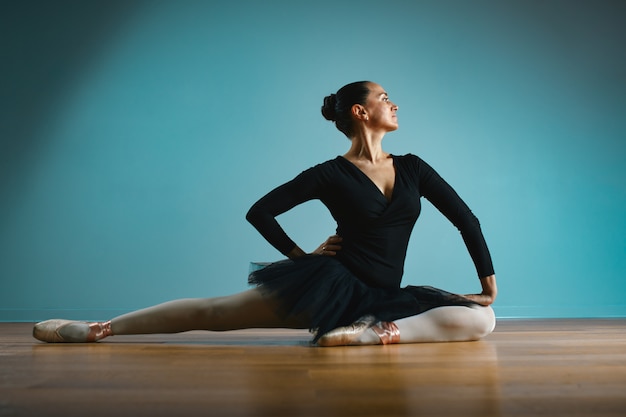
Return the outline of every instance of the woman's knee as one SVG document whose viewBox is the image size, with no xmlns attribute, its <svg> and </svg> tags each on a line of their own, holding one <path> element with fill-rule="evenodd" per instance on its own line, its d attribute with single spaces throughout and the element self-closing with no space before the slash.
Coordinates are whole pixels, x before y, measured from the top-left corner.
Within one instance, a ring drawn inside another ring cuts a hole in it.
<svg viewBox="0 0 626 417">
<path fill-rule="evenodd" d="M 477 338 L 481 338 L 486 336 L 493 332 L 495 328 L 496 324 L 496 320 L 494 310 L 489 306 L 477 306 L 471 308 L 479 313 L 475 321 L 476 330 L 476 334 Z"/>
<path fill-rule="evenodd" d="M 442 313 L 446 313 L 440 315 L 439 325 L 449 334 L 454 335 L 453 339 L 464 340 L 476 340 L 486 336 L 492 332 L 495 327 L 495 315 L 491 307 L 477 306 L 468 307 L 442 307 Z"/>
</svg>

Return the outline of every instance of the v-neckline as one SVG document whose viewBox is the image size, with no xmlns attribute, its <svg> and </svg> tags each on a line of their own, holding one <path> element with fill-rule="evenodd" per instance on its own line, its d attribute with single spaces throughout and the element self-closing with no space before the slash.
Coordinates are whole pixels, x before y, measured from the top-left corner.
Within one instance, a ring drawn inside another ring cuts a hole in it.
<svg viewBox="0 0 626 417">
<path fill-rule="evenodd" d="M 364 171 L 351 161 L 345 157 L 339 154 L 339 158 L 345 161 L 363 176 L 367 179 L 370 184 L 377 190 L 379 195 L 384 198 L 387 203 L 388 204 L 392 202 L 397 184 L 397 168 L 395 162 L 395 158 L 393 154 L 389 154 L 392 160 L 392 164 L 394 171 L 394 181 L 393 186 L 390 193 L 390 197 L 388 199 L 384 192 Z"/>
</svg>

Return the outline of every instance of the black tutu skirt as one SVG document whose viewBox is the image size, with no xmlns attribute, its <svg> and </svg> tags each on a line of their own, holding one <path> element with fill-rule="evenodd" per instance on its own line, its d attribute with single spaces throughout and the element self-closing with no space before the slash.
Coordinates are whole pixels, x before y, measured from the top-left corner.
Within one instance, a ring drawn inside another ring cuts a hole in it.
<svg viewBox="0 0 626 417">
<path fill-rule="evenodd" d="M 362 316 L 370 314 L 382 321 L 391 321 L 419 314 L 436 307 L 447 306 L 470 306 L 476 304 L 462 296 L 429 286 L 409 286 L 402 288 L 377 288 L 366 285 L 337 260 L 331 257 L 310 255 L 291 260 L 291 259 L 270 263 L 257 270 L 252 271 L 249 276 L 249 283 L 257 286 L 279 300 L 279 314 L 284 317 L 293 316 L 304 317 L 309 320 L 311 329 L 315 334 L 313 342 L 327 332 L 337 327 L 351 324 Z"/>
</svg>

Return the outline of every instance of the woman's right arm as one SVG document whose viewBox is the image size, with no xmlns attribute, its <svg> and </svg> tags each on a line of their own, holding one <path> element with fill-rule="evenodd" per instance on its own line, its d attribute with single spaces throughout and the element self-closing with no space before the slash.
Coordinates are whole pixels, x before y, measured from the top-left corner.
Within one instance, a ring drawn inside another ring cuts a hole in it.
<svg viewBox="0 0 626 417">
<path fill-rule="evenodd" d="M 311 255 L 330 256 L 335 256 L 340 249 L 341 251 L 341 246 L 342 238 L 337 235 L 331 235 L 316 249 L 310 253 Z M 296 245 L 292 251 L 286 256 L 292 259 L 306 255 L 308 254 Z"/>
<path fill-rule="evenodd" d="M 246 218 L 268 242 L 284 255 L 290 258 L 295 258 L 306 254 L 286 233 L 276 220 L 277 216 L 306 201 L 317 198 L 317 184 L 313 168 L 302 173 L 292 180 L 276 188 L 254 203 L 248 212 Z"/>
</svg>

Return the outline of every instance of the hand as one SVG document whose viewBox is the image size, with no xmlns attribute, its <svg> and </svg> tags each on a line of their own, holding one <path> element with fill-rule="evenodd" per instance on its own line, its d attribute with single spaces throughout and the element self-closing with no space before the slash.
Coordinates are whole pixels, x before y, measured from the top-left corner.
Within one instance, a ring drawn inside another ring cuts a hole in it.
<svg viewBox="0 0 626 417">
<path fill-rule="evenodd" d="M 328 237 L 325 242 L 320 245 L 316 250 L 312 252 L 312 254 L 328 256 L 335 256 L 337 252 L 342 249 L 340 244 L 342 240 L 341 236 L 335 235 L 331 235 L 333 236 Z"/>
<path fill-rule="evenodd" d="M 492 304 L 495 300 L 497 295 L 497 288 L 496 279 L 495 275 L 491 275 L 480 279 L 482 288 L 482 292 L 479 294 L 469 294 L 465 295 L 465 297 L 475 302 L 484 306 L 488 306 Z"/>
</svg>

